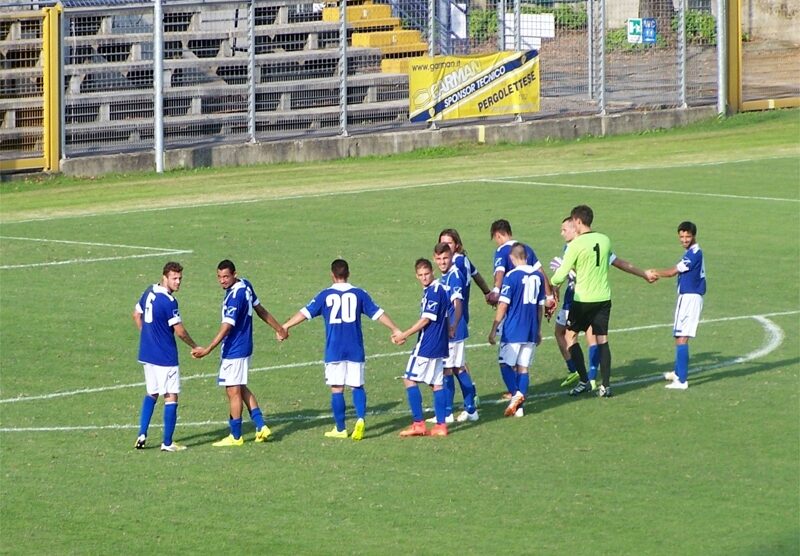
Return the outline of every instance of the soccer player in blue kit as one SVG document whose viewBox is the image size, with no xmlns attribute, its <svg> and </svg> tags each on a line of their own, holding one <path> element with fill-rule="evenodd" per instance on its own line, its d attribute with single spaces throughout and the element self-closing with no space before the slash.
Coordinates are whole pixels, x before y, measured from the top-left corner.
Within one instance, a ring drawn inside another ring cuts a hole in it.
<svg viewBox="0 0 800 556">
<path fill-rule="evenodd" d="M 256 427 L 255 442 L 265 442 L 272 433 L 264 421 L 263 415 L 255 396 L 247 386 L 250 361 L 253 350 L 253 312 L 276 332 L 276 337 L 279 341 L 285 339 L 287 335 L 285 330 L 260 302 L 251 283 L 247 280 L 237 276 L 235 264 L 226 258 L 217 265 L 217 280 L 226 293 L 222 305 L 222 321 L 218 333 L 207 347 L 200 347 L 192 350 L 192 357 L 201 358 L 208 354 L 222 342 L 218 384 L 225 387 L 229 403 L 229 417 L 230 435 L 212 444 L 216 447 L 242 446 L 244 442 L 242 434 L 242 408 L 243 404 L 247 407 L 251 418 Z"/>
<path fill-rule="evenodd" d="M 703 253 L 696 241 L 697 229 L 696 225 L 689 221 L 683 221 L 678 227 L 679 242 L 686 251 L 680 261 L 672 268 L 652 271 L 665 278 L 677 276 L 678 296 L 674 318 L 673 335 L 675 339 L 675 362 L 673 371 L 664 373 L 664 378 L 670 382 L 665 388 L 676 390 L 688 390 L 689 339 L 695 337 L 703 306 L 703 297 L 706 292 L 706 278 Z"/>
<path fill-rule="evenodd" d="M 159 395 L 163 395 L 165 400 L 162 451 L 173 452 L 186 448 L 172 441 L 177 419 L 178 395 L 180 391 L 180 376 L 178 364 L 178 354 L 175 335 L 192 348 L 198 347 L 184 327 L 178 307 L 178 303 L 173 294 L 179 290 L 182 280 L 183 267 L 177 262 L 167 262 L 163 268 L 161 282 L 150 286 L 145 290 L 135 308 L 132 316 L 140 333 L 138 360 L 143 366 L 147 393 L 144 398 L 141 410 L 139 434 L 135 443 L 135 449 L 144 449 L 150 422 Z"/>
<path fill-rule="evenodd" d="M 450 296 L 447 290 L 439 282 L 434 279 L 433 266 L 430 260 L 422 258 L 415 262 L 415 276 L 424 290 L 420 305 L 420 317 L 414 325 L 392 338 L 395 344 L 400 345 L 410 336 L 418 333 L 417 342 L 409 358 L 404 377 L 404 384 L 413 420 L 412 425 L 400 433 L 400 437 L 423 436 L 448 436 L 448 430 L 445 422 L 447 395 L 443 387 L 443 362 L 448 357 Z M 422 397 L 419 387 L 421 383 L 430 385 L 433 392 L 435 413 L 437 422 L 431 430 L 427 430 L 423 414 Z"/>
<path fill-rule="evenodd" d="M 510 223 L 503 218 L 492 222 L 490 229 L 490 235 L 497 246 L 494 256 L 494 288 L 486 296 L 487 303 L 493 306 L 497 304 L 500 294 L 500 290 L 505 274 L 513 268 L 513 263 L 510 258 L 510 252 L 513 245 L 519 242 L 523 247 L 526 254 L 526 264 L 530 265 L 534 271 L 541 269 L 541 264 L 532 248 L 526 244 L 514 240 Z M 515 373 L 506 366 L 501 366 L 501 374 L 510 396 L 514 394 L 516 383 Z M 546 295 L 546 311 L 554 311 L 556 304 L 549 280 L 542 272 L 544 279 L 544 288 Z M 551 313 L 547 312 L 548 318 Z"/>
<path fill-rule="evenodd" d="M 527 255 L 524 244 L 514 243 L 510 250 L 510 257 L 513 267 L 504 277 L 495 315 L 488 338 L 490 344 L 495 345 L 498 326 L 503 323 L 498 357 L 503 374 L 513 374 L 515 383 L 511 400 L 504 412 L 505 416 L 523 417 L 524 413 L 522 406 L 528 393 L 529 383 L 529 369 L 535 354 L 535 347 L 541 343 L 541 323 L 544 312 L 545 297 L 543 272 L 526 263 Z"/>
<path fill-rule="evenodd" d="M 331 406 L 335 422 L 334 429 L 325 433 L 326 437 L 346 439 L 348 435 L 345 418 L 346 406 L 344 398 L 344 386 L 350 387 L 357 419 L 351 436 L 352 440 L 361 440 L 364 436 L 367 398 L 364 383 L 365 354 L 361 321 L 362 314 L 379 322 L 391 330 L 393 336 L 400 334 L 400 330 L 385 312 L 372 299 L 366 291 L 349 283 L 349 265 L 344 259 L 336 259 L 331 264 L 332 285 L 318 293 L 309 303 L 283 324 L 287 331 L 294 326 L 318 316 L 323 315 L 326 333 L 325 354 L 325 378 L 331 390 Z"/>
<path fill-rule="evenodd" d="M 491 291 L 484 279 L 465 253 L 460 236 L 457 230 L 451 228 L 440 231 L 439 242 L 448 244 L 453 252 L 453 264 L 459 271 L 464 282 L 462 290 L 462 319 L 464 330 L 463 335 L 465 341 L 469 335 L 468 328 L 470 316 L 469 308 L 471 284 L 473 279 L 485 295 Z M 466 361 L 466 352 L 462 350 L 461 366 L 455 371 L 455 377 L 458 381 L 466 405 L 466 400 L 470 397 L 470 405 L 476 408 L 478 403 L 476 389 Z M 454 420 L 461 422 L 479 420 L 477 411 L 469 412 L 466 408 Z"/>
</svg>

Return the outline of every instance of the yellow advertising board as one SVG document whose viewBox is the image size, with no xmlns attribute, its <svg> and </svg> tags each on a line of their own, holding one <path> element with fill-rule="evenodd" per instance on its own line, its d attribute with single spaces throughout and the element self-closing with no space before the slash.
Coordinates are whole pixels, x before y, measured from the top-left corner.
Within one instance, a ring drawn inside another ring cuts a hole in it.
<svg viewBox="0 0 800 556">
<path fill-rule="evenodd" d="M 487 116 L 506 115 L 540 111 L 539 59 L 537 50 L 523 51 L 504 51 L 489 55 L 419 57 L 409 60 L 410 75 L 409 84 L 410 109 L 409 114 L 410 120 L 414 122 Z"/>
</svg>

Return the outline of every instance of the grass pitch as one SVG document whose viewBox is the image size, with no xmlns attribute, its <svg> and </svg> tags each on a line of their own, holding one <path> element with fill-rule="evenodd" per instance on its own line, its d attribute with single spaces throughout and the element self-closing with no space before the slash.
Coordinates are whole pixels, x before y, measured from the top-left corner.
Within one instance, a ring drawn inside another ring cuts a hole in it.
<svg viewBox="0 0 800 556">
<path fill-rule="evenodd" d="M 88 181 L 61 179 L 0 185 L 0 465 L 2 476 L 0 550 L 4 553 L 108 553 L 437 554 L 450 553 L 796 554 L 800 548 L 800 409 L 798 389 L 800 315 L 800 119 L 796 110 L 743 116 L 666 132 L 519 146 L 453 148 L 385 158 L 113 177 Z M 485 343 L 493 311 L 474 299 L 468 357 L 482 400 L 480 422 L 456 425 L 447 439 L 398 439 L 397 432 L 411 421 L 400 380 L 409 347 L 393 347 L 383 326 L 365 322 L 369 416 L 364 442 L 337 441 L 321 436 L 330 426 L 329 395 L 322 376 L 323 328 L 318 320 L 296 327 L 287 343 L 277 344 L 268 328 L 258 324 L 250 385 L 262 404 L 275 439 L 237 449 L 211 448 L 211 442 L 227 434 L 227 401 L 215 384 L 215 358 L 193 361 L 181 347 L 183 385 L 176 439 L 190 448 L 179 454 L 159 453 L 161 402 L 156 411 L 146 451 L 133 450 L 143 386 L 131 310 L 145 286 L 158 280 L 164 261 L 176 258 L 186 267 L 179 300 L 185 324 L 198 343 L 207 343 L 217 331 L 222 293 L 215 279 L 216 262 L 230 257 L 278 319 L 285 320 L 328 283 L 329 263 L 338 256 L 350 261 L 352 282 L 367 289 L 402 328 L 417 320 L 419 293 L 412 261 L 430 254 L 441 228 L 457 227 L 475 265 L 489 279 L 493 248 L 487 232 L 492 219 L 509 218 L 518 239 L 531 243 L 545 262 L 560 252 L 559 224 L 572 206 L 583 202 L 595 208 L 595 228 L 611 236 L 616 254 L 642 267 L 670 267 L 682 254 L 675 229 L 681 220 L 694 220 L 706 258 L 709 288 L 699 335 L 691 344 L 690 390 L 667 392 L 657 378 L 672 365 L 671 321 L 675 294 L 671 279 L 653 285 L 614 271 L 611 343 L 616 398 L 572 400 L 558 386 L 566 371 L 549 332 L 532 366 L 532 396 L 523 419 L 504 419 L 495 349 Z"/>
</svg>

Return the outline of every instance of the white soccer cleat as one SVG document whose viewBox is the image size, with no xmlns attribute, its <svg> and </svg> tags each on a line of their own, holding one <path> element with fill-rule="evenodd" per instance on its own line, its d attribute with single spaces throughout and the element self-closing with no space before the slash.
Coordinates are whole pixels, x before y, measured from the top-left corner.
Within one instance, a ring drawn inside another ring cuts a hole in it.
<svg viewBox="0 0 800 556">
<path fill-rule="evenodd" d="M 169 445 L 161 444 L 160 450 L 166 452 L 175 452 L 182 451 L 187 448 L 174 442 Z"/>
<path fill-rule="evenodd" d="M 135 444 L 135 449 L 144 449 L 145 447 L 146 439 L 146 435 L 143 434 L 138 436 L 136 441 Z"/>
<path fill-rule="evenodd" d="M 670 372 L 663 373 L 663 379 L 670 382 L 678 380 L 678 376 L 677 375 L 674 371 L 670 371 Z"/>
<path fill-rule="evenodd" d="M 666 389 L 677 390 L 688 390 L 688 381 L 684 382 L 680 382 L 680 381 L 676 379 L 665 386 Z"/>
<path fill-rule="evenodd" d="M 524 411 L 523 407 L 520 407 L 515 411 L 514 416 L 516 418 L 520 418 L 524 416 Z"/>
<path fill-rule="evenodd" d="M 476 409 L 473 413 L 469 413 L 466 411 L 461 412 L 456 419 L 457 422 L 465 422 L 469 421 L 471 422 L 478 421 L 479 419 L 478 411 Z"/>
<path fill-rule="evenodd" d="M 446 416 L 444 422 L 449 424 L 450 423 L 454 423 L 455 421 L 454 415 L 451 413 Z M 433 417 L 426 419 L 426 423 L 437 424 L 437 420 L 435 414 Z"/>
</svg>

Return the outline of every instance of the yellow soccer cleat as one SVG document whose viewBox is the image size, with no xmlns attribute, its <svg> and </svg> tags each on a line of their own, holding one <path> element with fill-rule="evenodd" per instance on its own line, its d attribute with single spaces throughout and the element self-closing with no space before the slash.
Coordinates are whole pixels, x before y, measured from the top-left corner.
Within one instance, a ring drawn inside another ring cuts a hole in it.
<svg viewBox="0 0 800 556">
<path fill-rule="evenodd" d="M 330 438 L 346 439 L 348 436 L 347 430 L 338 431 L 334 425 L 332 430 L 324 433 L 324 436 Z"/>
<path fill-rule="evenodd" d="M 363 438 L 365 427 L 365 420 L 360 418 L 356 421 L 354 429 L 351 435 L 351 439 L 355 441 L 359 441 Z"/>
<path fill-rule="evenodd" d="M 237 438 L 239 439 L 234 438 L 231 434 L 219 441 L 212 444 L 212 446 L 217 447 L 240 446 L 244 444 L 244 437 Z"/>
<path fill-rule="evenodd" d="M 256 432 L 254 441 L 258 443 L 262 442 L 266 442 L 271 434 L 271 431 L 268 426 L 264 425 L 263 427 Z"/>
</svg>

